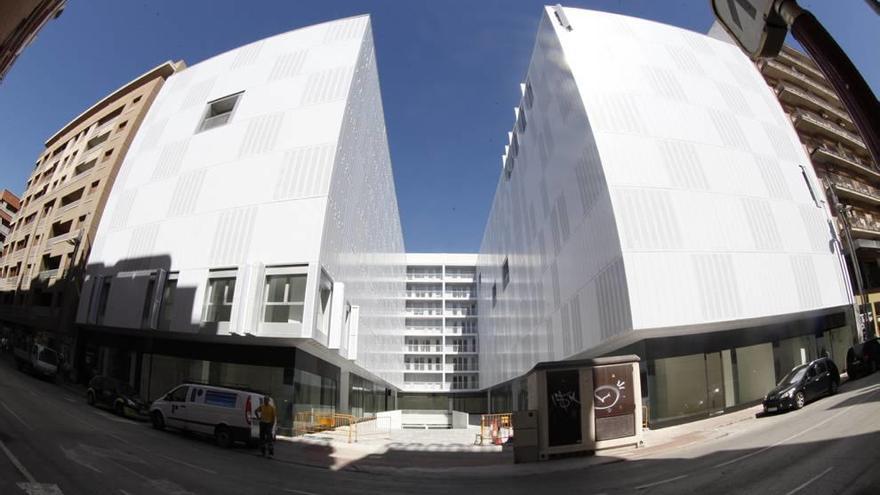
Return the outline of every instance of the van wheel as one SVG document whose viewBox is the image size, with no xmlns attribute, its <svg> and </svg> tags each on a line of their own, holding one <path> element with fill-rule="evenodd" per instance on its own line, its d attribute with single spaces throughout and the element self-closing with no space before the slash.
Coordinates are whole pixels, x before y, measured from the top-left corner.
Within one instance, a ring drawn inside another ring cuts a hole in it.
<svg viewBox="0 0 880 495">
<path fill-rule="evenodd" d="M 165 422 L 162 413 L 158 411 L 154 411 L 151 415 L 151 421 L 154 428 L 158 430 L 163 430 L 165 426 Z"/>
<path fill-rule="evenodd" d="M 94 392 L 90 391 L 87 394 L 87 401 L 88 405 L 93 406 L 95 405 L 95 396 Z"/>
<path fill-rule="evenodd" d="M 223 426 L 219 426 L 215 428 L 215 438 L 217 445 L 223 448 L 227 448 L 231 446 L 232 442 L 231 432 L 227 427 Z"/>
</svg>

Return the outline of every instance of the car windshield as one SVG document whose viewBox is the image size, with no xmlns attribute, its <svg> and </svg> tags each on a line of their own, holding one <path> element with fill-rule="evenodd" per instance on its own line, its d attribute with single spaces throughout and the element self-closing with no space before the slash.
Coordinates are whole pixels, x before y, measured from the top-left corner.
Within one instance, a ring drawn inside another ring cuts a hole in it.
<svg viewBox="0 0 880 495">
<path fill-rule="evenodd" d="M 777 385 L 788 385 L 796 383 L 800 381 L 804 376 L 806 372 L 808 367 L 806 365 L 802 365 L 791 370 Z"/>
<path fill-rule="evenodd" d="M 56 352 L 50 349 L 45 348 L 40 351 L 39 356 L 39 360 L 45 363 L 53 365 L 57 365 L 57 356 Z"/>
</svg>

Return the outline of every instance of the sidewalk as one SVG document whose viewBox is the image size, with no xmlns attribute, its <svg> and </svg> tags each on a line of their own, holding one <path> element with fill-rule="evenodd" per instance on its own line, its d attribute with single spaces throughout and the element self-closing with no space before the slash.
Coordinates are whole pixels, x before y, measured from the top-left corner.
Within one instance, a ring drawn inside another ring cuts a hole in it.
<svg viewBox="0 0 880 495">
<path fill-rule="evenodd" d="M 276 460 L 336 470 L 349 470 L 382 474 L 428 477 L 443 477 L 453 474 L 458 477 L 475 477 L 484 478 L 520 476 L 583 469 L 593 466 L 629 460 L 676 450 L 689 445 L 722 437 L 729 434 L 722 430 L 731 425 L 755 419 L 756 414 L 762 410 L 760 405 L 742 410 L 680 425 L 654 430 L 643 430 L 643 445 L 602 451 L 595 455 L 524 464 L 513 464 L 512 446 L 476 446 L 471 444 L 477 430 L 400 430 L 389 432 L 385 438 L 366 438 L 354 443 L 347 443 L 342 435 L 316 434 L 293 438 L 284 438 L 276 444 Z"/>
</svg>

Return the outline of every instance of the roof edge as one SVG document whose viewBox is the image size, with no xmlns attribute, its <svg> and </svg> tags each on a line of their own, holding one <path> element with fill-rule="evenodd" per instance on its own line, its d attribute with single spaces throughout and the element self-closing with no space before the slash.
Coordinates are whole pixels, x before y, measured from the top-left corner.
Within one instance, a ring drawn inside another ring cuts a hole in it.
<svg viewBox="0 0 880 495">
<path fill-rule="evenodd" d="M 120 97 L 124 94 L 154 78 L 159 77 L 167 78 L 172 74 L 184 69 L 187 65 L 182 60 L 175 62 L 168 60 L 135 78 L 117 89 L 94 104 L 74 118 L 55 133 L 44 142 L 46 148 L 50 147 L 62 136 L 73 128 L 80 124 L 99 110 Z"/>
</svg>

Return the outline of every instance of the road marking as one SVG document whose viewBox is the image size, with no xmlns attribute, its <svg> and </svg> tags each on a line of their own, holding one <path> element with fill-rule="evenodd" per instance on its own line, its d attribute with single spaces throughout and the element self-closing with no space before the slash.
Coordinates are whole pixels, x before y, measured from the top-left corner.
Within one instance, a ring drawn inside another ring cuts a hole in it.
<svg viewBox="0 0 880 495">
<path fill-rule="evenodd" d="M 125 490 L 121 489 L 119 491 L 124 495 L 131 495 L 130 493 Z"/>
<path fill-rule="evenodd" d="M 799 437 L 849 411 L 845 409 L 836 414 L 802 431 L 754 452 L 750 453 L 714 466 L 712 468 L 721 468 L 748 458 L 762 453 L 779 445 L 795 438 Z"/>
<path fill-rule="evenodd" d="M 824 471 L 792 490 L 786 493 L 786 495 L 792 495 L 799 491 L 820 478 L 829 472 L 834 468 L 830 467 Z"/>
<path fill-rule="evenodd" d="M 211 474 L 217 474 L 216 471 L 199 466 L 191 464 L 175 458 L 159 454 L 155 454 L 159 456 L 166 459 L 189 467 L 198 470 Z"/>
<path fill-rule="evenodd" d="M 635 490 L 641 490 L 652 487 L 668 483 L 682 479 L 687 477 L 690 475 L 681 475 L 676 477 L 675 477 L 664 480 L 635 487 Z"/>
<path fill-rule="evenodd" d="M 1 405 L 13 416 L 29 430 L 33 431 L 33 428 L 20 417 L 11 409 L 7 406 L 4 402 L 0 401 L 0 405 Z"/>
<path fill-rule="evenodd" d="M 69 402 L 74 403 L 78 402 L 73 398 L 68 396 L 64 396 L 64 399 L 68 401 Z"/>
<path fill-rule="evenodd" d="M 63 494 L 59 487 L 55 484 L 29 483 L 20 482 L 16 484 L 20 489 L 29 495 L 63 495 Z"/>
<path fill-rule="evenodd" d="M 284 488 L 282 488 L 282 491 L 303 495 L 318 495 L 318 494 L 311 492 L 304 491 L 292 489 Z"/>
<path fill-rule="evenodd" d="M 4 442 L 0 439 L 0 450 L 2 450 L 19 472 L 26 478 L 28 482 L 32 483 L 36 483 L 36 480 L 31 474 L 21 463 L 18 459 L 6 446 Z"/>
</svg>

